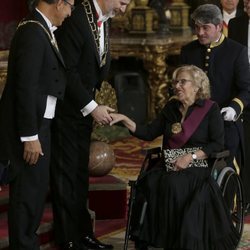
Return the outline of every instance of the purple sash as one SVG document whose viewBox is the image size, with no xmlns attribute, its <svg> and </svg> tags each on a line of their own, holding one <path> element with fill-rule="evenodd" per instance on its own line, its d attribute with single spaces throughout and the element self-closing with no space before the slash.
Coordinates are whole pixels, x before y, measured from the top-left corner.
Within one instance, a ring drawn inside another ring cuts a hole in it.
<svg viewBox="0 0 250 250">
<path fill-rule="evenodd" d="M 195 106 L 192 112 L 188 117 L 182 124 L 182 130 L 180 133 L 176 134 L 173 135 L 169 138 L 168 143 L 169 148 L 173 149 L 174 148 L 181 148 L 188 140 L 192 135 L 199 125 L 213 104 L 214 102 L 210 100 L 206 99 L 205 102 L 204 106 Z"/>
</svg>

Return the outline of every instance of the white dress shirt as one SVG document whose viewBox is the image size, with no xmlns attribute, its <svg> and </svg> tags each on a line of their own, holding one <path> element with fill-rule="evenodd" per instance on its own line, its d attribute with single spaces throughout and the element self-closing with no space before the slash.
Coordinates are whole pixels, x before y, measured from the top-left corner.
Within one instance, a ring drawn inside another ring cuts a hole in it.
<svg viewBox="0 0 250 250">
<path fill-rule="evenodd" d="M 236 17 L 236 10 L 235 10 L 230 14 L 223 10 L 223 20 L 228 26 L 228 24 L 230 20 L 231 19 L 235 17 Z"/>
</svg>

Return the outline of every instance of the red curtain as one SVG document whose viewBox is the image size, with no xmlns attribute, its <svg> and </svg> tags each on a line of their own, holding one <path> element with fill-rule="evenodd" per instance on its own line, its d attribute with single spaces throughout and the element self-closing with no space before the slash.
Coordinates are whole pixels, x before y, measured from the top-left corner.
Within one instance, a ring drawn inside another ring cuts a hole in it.
<svg viewBox="0 0 250 250">
<path fill-rule="evenodd" d="M 0 3 L 0 50 L 4 50 L 9 48 L 10 44 L 10 42 L 15 31 L 17 23 L 24 17 L 26 16 L 28 11 L 27 8 L 27 0 L 1 0 Z"/>
</svg>

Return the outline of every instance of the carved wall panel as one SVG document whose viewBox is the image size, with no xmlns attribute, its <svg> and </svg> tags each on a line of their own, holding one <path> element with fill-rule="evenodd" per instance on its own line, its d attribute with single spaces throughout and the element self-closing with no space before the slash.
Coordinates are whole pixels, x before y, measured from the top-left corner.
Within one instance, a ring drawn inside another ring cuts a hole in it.
<svg viewBox="0 0 250 250">
<path fill-rule="evenodd" d="M 0 51 L 0 98 L 2 94 L 2 90 L 3 91 L 5 85 L 7 73 L 7 65 L 8 55 L 8 51 Z"/>
</svg>

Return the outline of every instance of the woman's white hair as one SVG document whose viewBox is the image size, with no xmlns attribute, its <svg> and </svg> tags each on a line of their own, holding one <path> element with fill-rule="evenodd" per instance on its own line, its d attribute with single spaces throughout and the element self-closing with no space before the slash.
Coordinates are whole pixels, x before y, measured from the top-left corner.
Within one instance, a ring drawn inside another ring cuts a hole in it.
<svg viewBox="0 0 250 250">
<path fill-rule="evenodd" d="M 177 76 L 182 72 L 185 72 L 189 74 L 192 79 L 191 79 L 194 86 L 198 88 L 197 94 L 196 95 L 196 99 L 207 99 L 211 97 L 210 90 L 210 83 L 208 78 L 206 74 L 203 70 L 196 66 L 192 65 L 184 65 L 182 66 L 177 68 L 173 73 L 172 79 L 175 80 L 176 80 Z"/>
</svg>

